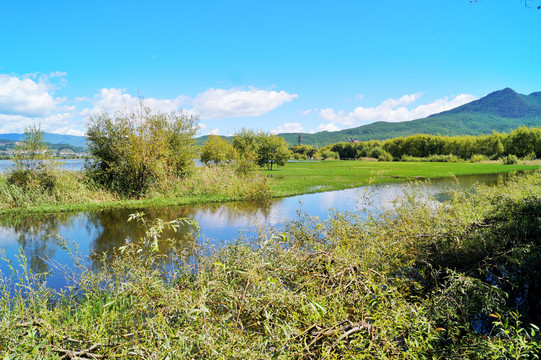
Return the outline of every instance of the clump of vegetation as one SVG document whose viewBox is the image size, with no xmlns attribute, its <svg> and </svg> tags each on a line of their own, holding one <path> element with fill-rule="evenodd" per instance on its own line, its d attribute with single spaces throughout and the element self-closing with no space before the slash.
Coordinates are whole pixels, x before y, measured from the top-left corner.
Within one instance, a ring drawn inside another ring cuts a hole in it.
<svg viewBox="0 0 541 360">
<path fill-rule="evenodd" d="M 93 187 L 85 182 L 82 174 L 60 170 L 59 165 L 54 159 L 47 145 L 43 140 L 44 134 L 39 128 L 30 127 L 25 130 L 25 141 L 16 148 L 16 154 L 13 160 L 15 165 L 14 169 L 0 176 L 0 209 L 6 209 L 57 204 L 68 204 L 79 203 L 83 201 L 90 203 L 115 200 L 116 198 L 113 194 Z"/>
<path fill-rule="evenodd" d="M 323 149 L 319 154 L 319 158 L 320 158 L 323 160 L 340 160 L 340 158 L 337 152 L 329 151 L 331 150 L 327 150 Z"/>
<path fill-rule="evenodd" d="M 393 159 L 392 155 L 387 152 L 384 152 L 380 154 L 377 159 L 379 160 L 377 161 L 393 161 Z"/>
<path fill-rule="evenodd" d="M 519 161 L 517 156 L 515 155 L 508 155 L 504 157 L 503 156 L 501 160 L 504 165 L 511 165 L 518 164 Z"/>
<path fill-rule="evenodd" d="M 56 164 L 50 150 L 44 141 L 44 132 L 38 128 L 34 127 L 25 128 L 25 141 L 15 147 L 15 155 L 13 159 L 15 167 L 7 176 L 7 183 L 10 185 L 15 185 L 19 187 L 24 191 L 31 191 L 40 188 L 46 192 L 52 192 L 57 184 L 57 180 L 55 176 Z"/>
<path fill-rule="evenodd" d="M 448 154 L 450 155 L 431 155 L 426 159 L 430 162 L 460 162 L 461 160 L 460 158 L 452 154 Z"/>
<path fill-rule="evenodd" d="M 264 230 L 254 239 L 241 238 L 219 249 L 214 249 L 191 242 L 189 246 L 180 248 L 172 241 L 160 238 L 163 229 L 177 226 L 178 222 L 147 223 L 140 215 L 132 216 L 147 227 L 146 236 L 120 248 L 100 270 L 91 271 L 80 261 L 73 285 L 59 293 L 47 288 L 43 276 L 25 271 L 17 272 L 13 283 L 2 281 L 0 301 L 0 356 L 7 358 L 112 358 L 116 357 L 151 358 L 293 358 L 418 359 L 422 358 L 473 359 L 535 359 L 541 350 L 541 341 L 538 326 L 541 322 L 541 286 L 539 238 L 541 234 L 541 173 L 521 177 L 498 188 L 479 187 L 471 192 L 456 191 L 450 201 L 442 204 L 431 201 L 414 184 L 392 209 L 376 213 L 334 213 L 326 222 L 303 214 L 281 230 Z M 189 224 L 196 233 L 197 226 Z"/>
<path fill-rule="evenodd" d="M 86 173 L 91 181 L 122 196 L 142 198 L 154 184 L 173 177 L 186 177 L 193 168 L 193 161 L 196 157 L 196 149 L 193 137 L 197 129 L 197 119 L 179 112 L 166 113 L 154 112 L 140 100 L 139 106 L 119 112 L 113 115 L 103 113 L 98 116 L 91 117 L 87 125 L 87 141 L 91 157 L 86 165 Z"/>
<path fill-rule="evenodd" d="M 315 147 L 308 145 L 295 145 L 290 148 L 290 149 L 293 153 L 296 159 L 297 159 L 296 155 L 294 154 L 300 154 L 302 159 L 313 159 L 318 151 L 319 150 Z"/>
<path fill-rule="evenodd" d="M 260 200 L 269 199 L 271 196 L 268 178 L 259 172 L 250 172 L 241 176 L 234 167 L 228 166 L 206 166 L 199 168 L 195 168 L 190 176 L 180 179 L 172 179 L 161 183 L 152 190 L 148 195 L 149 197 L 160 198 L 168 198 L 198 196 L 207 196 L 218 195 L 231 200 Z"/>
<path fill-rule="evenodd" d="M 200 159 L 203 164 L 209 164 L 222 165 L 231 162 L 236 158 L 236 154 L 235 149 L 228 141 L 219 136 L 215 135 L 209 135 L 206 142 L 201 149 Z"/>
<path fill-rule="evenodd" d="M 480 154 L 475 154 L 473 155 L 472 155 L 469 161 L 473 163 L 485 161 L 489 160 L 489 158 L 484 155 Z"/>
<path fill-rule="evenodd" d="M 245 174 L 254 169 L 255 165 L 262 167 L 267 167 L 267 170 L 272 170 L 274 165 L 283 166 L 292 155 L 285 140 L 281 137 L 274 134 L 262 132 L 263 131 L 255 132 L 244 128 L 234 135 L 232 143 L 237 153 L 237 169 L 239 173 Z"/>
</svg>

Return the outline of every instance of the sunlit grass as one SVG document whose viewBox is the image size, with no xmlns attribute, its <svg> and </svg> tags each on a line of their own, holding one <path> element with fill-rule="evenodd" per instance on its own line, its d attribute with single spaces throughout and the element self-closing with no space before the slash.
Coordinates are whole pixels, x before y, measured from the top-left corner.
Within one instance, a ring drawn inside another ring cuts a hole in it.
<svg viewBox="0 0 541 360">
<path fill-rule="evenodd" d="M 539 168 L 540 164 L 520 165 L 503 165 L 497 162 L 482 163 L 452 162 L 387 162 L 369 161 L 319 161 L 315 162 L 290 162 L 283 166 L 271 171 L 263 171 L 270 177 L 272 196 L 286 196 L 314 192 L 351 188 L 371 184 L 385 183 L 427 178 L 438 178 L 465 175 L 498 173 L 522 170 L 531 170 Z"/>
</svg>

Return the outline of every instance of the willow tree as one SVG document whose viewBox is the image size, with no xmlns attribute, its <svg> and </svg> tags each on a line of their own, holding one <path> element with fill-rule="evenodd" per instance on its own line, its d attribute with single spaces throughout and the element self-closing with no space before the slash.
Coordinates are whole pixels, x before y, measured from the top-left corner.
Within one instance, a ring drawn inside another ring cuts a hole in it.
<svg viewBox="0 0 541 360">
<path fill-rule="evenodd" d="M 137 106 L 117 112 L 113 115 L 105 112 L 90 118 L 87 124 L 87 143 L 91 157 L 86 166 L 87 176 L 96 183 L 125 196 L 132 197 L 142 197 L 152 185 L 173 177 L 183 177 L 189 173 L 193 165 L 193 160 L 197 157 L 194 136 L 197 130 L 197 118 L 175 111 L 168 113 L 153 111 L 141 100 Z"/>
</svg>

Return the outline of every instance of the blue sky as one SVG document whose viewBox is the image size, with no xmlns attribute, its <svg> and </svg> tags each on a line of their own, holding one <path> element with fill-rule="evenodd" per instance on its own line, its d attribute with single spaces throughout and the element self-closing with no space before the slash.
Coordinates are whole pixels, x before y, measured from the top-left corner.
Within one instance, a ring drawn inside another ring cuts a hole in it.
<svg viewBox="0 0 541 360">
<path fill-rule="evenodd" d="M 541 12 L 533 1 L 530 8 L 525 7 L 524 1 L 490 0 L 384 1 L 280 1 L 100 1 L 0 1 L 0 133 L 21 132 L 29 125 L 39 125 L 45 131 L 68 134 L 84 134 L 86 118 L 102 111 L 113 112 L 134 103 L 140 93 L 149 105 L 159 111 L 181 110 L 200 117 L 200 134 L 216 133 L 228 136 L 243 127 L 277 132 L 335 130 L 358 126 L 377 121 L 406 121 L 446 110 L 508 86 L 523 94 L 541 90 L 541 43 Z"/>
</svg>

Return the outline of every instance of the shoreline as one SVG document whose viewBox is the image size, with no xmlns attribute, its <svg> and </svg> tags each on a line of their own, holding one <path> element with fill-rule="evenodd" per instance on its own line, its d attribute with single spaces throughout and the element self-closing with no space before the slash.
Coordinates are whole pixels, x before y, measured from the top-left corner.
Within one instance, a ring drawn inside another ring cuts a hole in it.
<svg viewBox="0 0 541 360">
<path fill-rule="evenodd" d="M 308 181 L 306 185 L 288 184 L 285 177 L 291 180 L 302 176 L 306 179 L 308 175 L 295 173 L 296 169 L 291 169 L 291 165 L 274 170 L 269 174 L 271 195 L 267 200 L 324 192 L 328 192 L 356 188 L 369 185 L 404 182 L 415 180 L 425 180 L 442 178 L 491 174 L 508 173 L 524 171 L 534 171 L 541 168 L 538 164 L 498 166 L 496 170 L 481 171 L 480 164 L 476 164 L 478 171 L 466 171 L 466 167 L 456 173 L 450 172 L 446 175 L 426 176 L 429 171 L 448 163 L 438 163 L 398 162 L 390 163 L 374 162 L 369 164 L 371 168 L 378 164 L 383 164 L 375 167 L 393 166 L 398 168 L 407 165 L 413 165 L 423 164 L 424 172 L 420 170 L 420 175 L 411 176 L 396 174 L 373 174 L 357 179 L 353 182 L 339 182 L 331 175 L 327 175 L 326 180 L 315 184 Z M 44 205 L 25 207 L 17 207 L 6 209 L 0 209 L 0 216 L 15 215 L 29 215 L 108 210 L 117 208 L 132 209 L 142 209 L 152 207 L 194 205 L 246 201 L 241 198 L 222 195 L 198 195 L 196 196 L 170 197 L 165 198 L 155 197 L 144 199 L 134 199 L 94 202 L 88 202 Z M 351 171 L 351 162 L 332 161 L 330 162 L 310 162 L 308 167 L 321 167 L 329 170 L 329 174 L 345 167 Z M 367 163 L 356 163 L 359 171 L 368 168 Z M 297 162 L 297 166 L 305 166 L 304 162 Z M 307 171 L 312 169 L 300 169 Z M 388 168 L 386 172 L 392 172 Z"/>
</svg>

